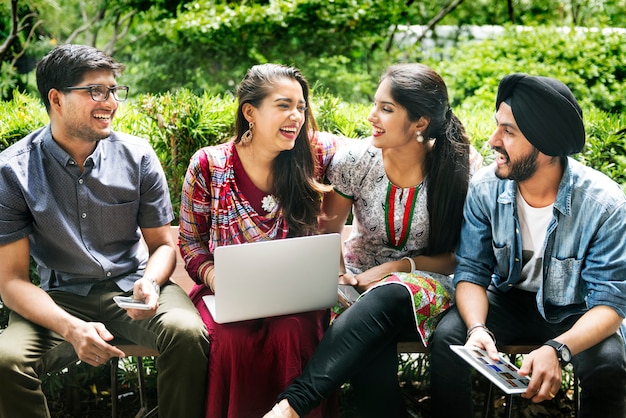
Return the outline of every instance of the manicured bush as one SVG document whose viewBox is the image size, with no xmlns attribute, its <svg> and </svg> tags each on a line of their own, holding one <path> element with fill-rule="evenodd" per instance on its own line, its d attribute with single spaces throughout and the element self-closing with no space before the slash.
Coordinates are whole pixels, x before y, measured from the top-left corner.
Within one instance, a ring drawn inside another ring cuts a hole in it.
<svg viewBox="0 0 626 418">
<path fill-rule="evenodd" d="M 228 140 L 232 134 L 236 104 L 236 100 L 231 96 L 194 95 L 188 89 L 175 92 L 156 95 L 145 95 L 121 105 L 114 123 L 114 129 L 146 138 L 157 152 L 168 178 L 174 208 L 177 214 L 183 177 L 190 157 L 200 147 L 219 143 Z M 625 113 L 615 114 L 591 107 L 585 109 L 585 118 L 588 140 L 583 152 L 575 157 L 585 163 L 602 171 L 626 187 L 626 154 Z M 369 135 L 371 128 L 367 120 L 370 105 L 346 103 L 327 93 L 312 93 L 312 105 L 320 129 L 351 137 L 364 137 Z M 53 402 L 71 405 L 74 397 L 94 396 L 97 402 L 106 401 L 107 371 L 82 364 L 75 368 L 46 376 L 43 386 Z M 13 101 L 0 103 L 0 151 L 4 149 L 30 132 L 48 123 L 48 117 L 39 99 L 15 92 Z M 464 124 L 473 144 L 485 156 L 485 163 L 489 163 L 492 158 L 487 141 L 495 126 L 491 106 L 474 104 L 455 107 L 455 112 Z M 124 382 L 132 382 L 132 369 L 125 362 L 119 372 Z M 0 332 L 7 324 L 8 310 L 0 303 Z M 31 278 L 38 284 L 36 273 L 32 269 Z M 151 375 L 150 380 L 153 385 L 155 375 Z"/>
<path fill-rule="evenodd" d="M 117 128 L 149 140 L 160 159 L 168 179 L 172 203 L 176 214 L 178 213 L 182 183 L 189 160 L 195 151 L 204 146 L 217 144 L 226 141 L 232 134 L 236 109 L 236 103 L 232 96 L 210 96 L 206 94 L 199 96 L 192 94 L 189 90 L 183 89 L 173 93 L 166 93 L 159 95 L 143 95 L 137 100 L 122 108 L 117 120 Z"/>
<path fill-rule="evenodd" d="M 14 91 L 13 96 L 13 100 L 0 102 L 0 152 L 29 133 L 47 124 L 49 120 L 45 108 L 40 100 L 29 95 Z"/>
<path fill-rule="evenodd" d="M 586 121 L 585 125 L 587 137 L 586 145 L 582 153 L 577 155 L 577 159 L 589 166 L 593 167 L 607 175 L 620 184 L 626 194 L 626 112 L 616 115 L 594 108 L 590 108 L 585 115 Z"/>
<path fill-rule="evenodd" d="M 198 96 L 185 89 L 176 92 L 157 95 L 144 95 L 121 106 L 114 121 L 115 129 L 146 138 L 157 152 L 168 178 L 173 205 L 177 214 L 183 178 L 190 158 L 197 149 L 226 141 L 232 136 L 236 106 L 236 99 L 230 95 L 214 96 L 206 94 Z M 626 184 L 626 174 L 625 113 L 614 114 L 594 107 L 584 107 L 587 143 L 583 152 L 575 157 L 587 164 L 603 172 L 621 184 Z M 346 103 L 326 92 L 317 93 L 313 92 L 311 105 L 320 129 L 349 137 L 366 137 L 371 133 L 371 127 L 367 119 L 371 107 L 367 105 Z M 0 103 L 0 151 L 35 129 L 48 123 L 48 117 L 40 101 L 32 96 L 16 93 L 13 101 Z M 493 119 L 493 105 L 475 105 L 454 108 L 455 113 L 463 122 L 474 146 L 482 153 L 487 163 L 491 160 L 491 153 L 486 143 L 495 126 Z M 495 92 L 489 100 L 494 101 Z"/>
</svg>

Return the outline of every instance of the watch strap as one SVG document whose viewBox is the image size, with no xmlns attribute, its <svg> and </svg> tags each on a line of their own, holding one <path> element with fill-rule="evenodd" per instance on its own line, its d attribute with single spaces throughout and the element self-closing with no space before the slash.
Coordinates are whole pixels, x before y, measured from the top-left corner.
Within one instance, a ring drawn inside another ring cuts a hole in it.
<svg viewBox="0 0 626 418">
<path fill-rule="evenodd" d="M 557 357 L 559 361 L 562 365 L 565 365 L 569 363 L 569 359 L 567 360 L 563 358 L 563 349 L 565 348 L 569 353 L 569 348 L 564 344 L 554 340 L 548 340 L 542 345 L 547 345 L 551 347 L 556 351 Z"/>
</svg>

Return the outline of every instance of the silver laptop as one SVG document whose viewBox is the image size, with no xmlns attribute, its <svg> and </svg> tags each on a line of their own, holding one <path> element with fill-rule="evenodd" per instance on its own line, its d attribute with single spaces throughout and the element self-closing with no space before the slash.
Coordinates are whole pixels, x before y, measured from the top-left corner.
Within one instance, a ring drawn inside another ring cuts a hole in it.
<svg viewBox="0 0 626 418">
<path fill-rule="evenodd" d="M 215 262 L 215 277 L 214 286 L 217 294 L 204 296 L 204 301 L 217 324 L 281 315 L 297 313 L 332 307 L 337 303 L 338 277 L 341 240 L 339 234 L 324 234 L 320 235 L 216 247 L 214 254 Z"/>
</svg>

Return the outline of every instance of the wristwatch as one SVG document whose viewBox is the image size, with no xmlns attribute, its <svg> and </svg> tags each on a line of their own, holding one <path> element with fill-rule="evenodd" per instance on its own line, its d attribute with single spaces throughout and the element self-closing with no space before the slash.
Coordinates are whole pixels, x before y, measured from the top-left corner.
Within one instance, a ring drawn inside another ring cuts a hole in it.
<svg viewBox="0 0 626 418">
<path fill-rule="evenodd" d="M 554 340 L 549 340 L 543 344 L 548 345 L 555 349 L 558 358 L 562 366 L 569 364 L 572 358 L 571 353 L 569 349 L 566 345 L 561 343 Z"/>
</svg>

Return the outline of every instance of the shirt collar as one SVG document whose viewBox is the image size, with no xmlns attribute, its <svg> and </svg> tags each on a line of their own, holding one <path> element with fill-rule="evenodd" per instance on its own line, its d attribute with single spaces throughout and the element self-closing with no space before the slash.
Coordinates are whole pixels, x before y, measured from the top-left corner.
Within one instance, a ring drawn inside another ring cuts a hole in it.
<svg viewBox="0 0 626 418">
<path fill-rule="evenodd" d="M 50 124 L 48 125 L 44 133 L 42 140 L 43 146 L 58 163 L 62 166 L 74 166 L 77 164 L 70 155 L 56 142 L 52 136 Z M 88 156 L 85 162 L 85 166 L 97 166 L 100 161 L 106 157 L 106 152 L 105 147 L 101 145 L 102 140 L 97 142 L 96 147 L 90 156 Z"/>
<path fill-rule="evenodd" d="M 554 208 L 566 216 L 571 216 L 572 186 L 572 175 L 571 158 L 568 157 L 566 160 L 562 177 L 558 189 L 556 199 L 554 204 Z M 511 204 L 516 199 L 517 187 L 517 183 L 512 180 L 504 180 L 506 183 L 502 192 L 498 197 L 498 202 L 502 204 Z"/>
<path fill-rule="evenodd" d="M 555 203 L 554 208 L 560 211 L 564 216 L 571 216 L 572 212 L 572 193 L 573 185 L 572 160 L 569 156 L 568 158 L 561 159 L 564 160 L 564 168 L 562 177 L 559 186 Z"/>
</svg>

